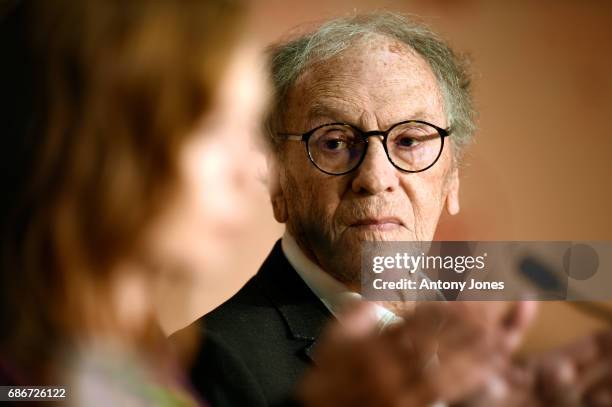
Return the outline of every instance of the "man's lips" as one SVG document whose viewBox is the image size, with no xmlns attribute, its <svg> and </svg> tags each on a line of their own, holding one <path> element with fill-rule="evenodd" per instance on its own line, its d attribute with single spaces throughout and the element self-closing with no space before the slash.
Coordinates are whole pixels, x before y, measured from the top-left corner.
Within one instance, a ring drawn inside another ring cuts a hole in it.
<svg viewBox="0 0 612 407">
<path fill-rule="evenodd" d="M 389 230 L 397 228 L 403 225 L 399 218 L 393 217 L 381 217 L 379 218 L 368 218 L 359 220 L 350 224 L 350 228 L 351 227 L 362 229 L 377 230 Z"/>
</svg>

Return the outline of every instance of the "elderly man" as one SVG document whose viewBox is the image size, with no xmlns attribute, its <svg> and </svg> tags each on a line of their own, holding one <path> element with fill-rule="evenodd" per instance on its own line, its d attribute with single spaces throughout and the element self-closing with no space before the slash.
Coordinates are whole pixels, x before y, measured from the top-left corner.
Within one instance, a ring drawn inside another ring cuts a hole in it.
<svg viewBox="0 0 612 407">
<path fill-rule="evenodd" d="M 452 214 L 459 212 L 457 164 L 461 149 L 472 135 L 472 112 L 467 75 L 458 59 L 448 47 L 426 28 L 393 14 L 375 14 L 331 21 L 315 31 L 272 49 L 272 76 L 276 94 L 275 108 L 268 123 L 275 154 L 271 199 L 276 220 L 286 224 L 286 232 L 254 278 L 232 298 L 204 318 L 205 329 L 211 341 L 215 339 L 250 372 L 249 377 L 230 377 L 247 389 L 260 388 L 261 394 L 251 395 L 274 401 L 288 393 L 309 363 L 315 343 L 324 324 L 337 315 L 345 300 L 359 288 L 360 267 L 358 254 L 362 240 L 432 240 L 442 209 Z M 381 321 L 394 320 L 391 310 L 377 307 Z"/>
<path fill-rule="evenodd" d="M 346 384 L 355 384 L 364 378 L 351 377 L 351 371 L 367 365 L 369 378 L 401 369 L 419 356 L 422 363 L 399 381 L 418 383 L 432 357 L 424 357 L 428 339 L 417 336 L 432 330 L 429 318 L 417 317 L 398 328 L 366 345 L 347 339 L 345 348 L 336 338 L 317 346 L 323 326 L 329 321 L 341 317 L 346 304 L 359 298 L 360 246 L 363 241 L 432 240 L 442 210 L 455 215 L 459 210 L 459 187 L 458 166 L 463 148 L 470 140 L 474 127 L 468 76 L 460 59 L 428 29 L 394 14 L 383 13 L 334 20 L 311 32 L 272 49 L 272 77 L 277 97 L 268 125 L 273 149 L 271 199 L 276 220 L 286 224 L 286 231 L 256 275 L 233 297 L 203 318 L 206 342 L 190 375 L 212 405 L 270 405 L 284 400 L 296 391 L 296 385 L 319 351 L 321 366 L 342 366 L 346 371 L 306 378 L 307 400 L 335 400 L 329 395 Z M 477 335 L 449 335 L 464 338 L 463 345 L 449 339 L 445 350 L 471 355 L 443 371 L 453 376 L 455 389 L 471 389 L 458 378 L 470 379 L 469 369 L 488 372 L 477 352 L 488 352 L 490 365 L 500 350 L 483 330 Z M 392 308 L 378 305 L 374 307 L 375 322 L 382 328 L 400 319 Z M 462 395 L 443 391 L 444 382 L 425 391 L 430 397 L 412 399 L 416 402 L 430 402 L 443 395 L 448 400 Z M 402 350 L 402 332 L 411 336 L 412 352 Z M 365 354 L 377 354 L 373 359 L 353 364 L 349 360 Z M 410 356 L 403 365 L 389 367 L 406 355 Z M 345 401 L 361 394 L 352 389 Z M 397 394 L 386 388 L 377 395 Z M 397 355 L 378 355 L 381 350 Z M 335 390 L 325 386 L 333 382 Z"/>
</svg>

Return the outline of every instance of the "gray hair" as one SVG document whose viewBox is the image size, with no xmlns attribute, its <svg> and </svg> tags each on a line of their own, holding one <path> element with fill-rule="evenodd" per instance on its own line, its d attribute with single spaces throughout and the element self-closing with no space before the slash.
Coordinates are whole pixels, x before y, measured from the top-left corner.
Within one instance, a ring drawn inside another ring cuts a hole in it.
<svg viewBox="0 0 612 407">
<path fill-rule="evenodd" d="M 451 139 L 460 155 L 463 147 L 471 141 L 475 128 L 475 114 L 471 93 L 467 59 L 458 55 L 442 40 L 426 26 L 400 14 L 389 12 L 375 12 L 330 20 L 315 31 L 301 35 L 289 41 L 269 48 L 270 67 L 275 96 L 272 110 L 266 124 L 273 146 L 278 148 L 274 136 L 276 127 L 280 125 L 285 109 L 288 92 L 303 72 L 313 65 L 326 61 L 373 35 L 382 35 L 406 44 L 424 58 L 431 68 L 437 79 L 443 98 L 447 121 L 452 130 Z"/>
</svg>

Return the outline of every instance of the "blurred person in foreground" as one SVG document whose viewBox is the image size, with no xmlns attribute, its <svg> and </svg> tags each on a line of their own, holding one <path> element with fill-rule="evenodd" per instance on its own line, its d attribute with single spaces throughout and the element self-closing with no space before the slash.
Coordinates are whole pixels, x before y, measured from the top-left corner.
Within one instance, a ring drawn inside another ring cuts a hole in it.
<svg viewBox="0 0 612 407">
<path fill-rule="evenodd" d="M 370 309 L 371 317 L 343 317 L 347 305 L 359 300 L 360 244 L 364 241 L 432 241 L 442 210 L 452 215 L 459 211 L 459 168 L 464 150 L 473 137 L 474 120 L 469 77 L 464 61 L 426 27 L 390 12 L 334 19 L 313 30 L 271 48 L 271 74 L 275 95 L 268 126 L 272 149 L 270 193 L 275 219 L 286 224 L 286 231 L 257 273 L 237 294 L 190 327 L 202 324 L 209 338 L 190 373 L 193 381 L 215 405 L 271 405 L 300 388 L 309 405 L 425 405 L 440 401 L 482 405 L 544 405 L 560 403 L 580 403 L 605 388 L 610 376 L 609 334 L 593 337 L 576 347 L 545 355 L 521 366 L 510 358 L 533 314 L 532 304 L 470 303 L 427 305 L 413 312 L 384 303 Z M 332 328 L 325 342 L 322 326 L 335 319 L 358 329 L 341 332 Z M 313 363 L 315 367 L 299 387 L 300 378 Z M 330 389 L 346 389 L 335 395 Z"/>
<path fill-rule="evenodd" d="M 219 0 L 210 1 L 122 0 L 96 1 L 19 1 L 2 16 L 0 80 L 2 84 L 1 208 L 0 321 L 0 385 L 68 385 L 68 405 L 197 405 L 154 317 L 156 277 L 169 270 L 205 273 L 231 254 L 233 235 L 241 224 L 241 205 L 251 182 L 241 162 L 249 160 L 250 137 L 258 126 L 265 99 L 263 77 L 256 69 L 256 53 L 242 38 L 243 11 L 238 2 Z"/>
</svg>

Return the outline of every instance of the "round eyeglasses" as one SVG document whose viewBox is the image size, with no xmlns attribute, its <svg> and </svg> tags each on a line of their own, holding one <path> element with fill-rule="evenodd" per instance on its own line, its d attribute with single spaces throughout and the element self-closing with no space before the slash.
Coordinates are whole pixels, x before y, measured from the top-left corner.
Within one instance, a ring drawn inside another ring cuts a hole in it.
<svg viewBox="0 0 612 407">
<path fill-rule="evenodd" d="M 425 121 L 415 120 L 409 120 L 395 124 L 385 131 L 373 131 L 365 132 L 351 125 L 344 123 L 332 123 L 319 126 L 303 134 L 297 134 L 277 133 L 287 140 L 304 141 L 309 159 L 318 169 L 327 174 L 334 175 L 343 175 L 355 170 L 363 161 L 367 152 L 370 136 L 382 137 L 383 146 L 387 156 L 392 165 L 401 171 L 413 173 L 424 171 L 433 166 L 441 156 L 444 144 L 444 139 L 450 135 L 450 130 L 441 128 Z"/>
</svg>

